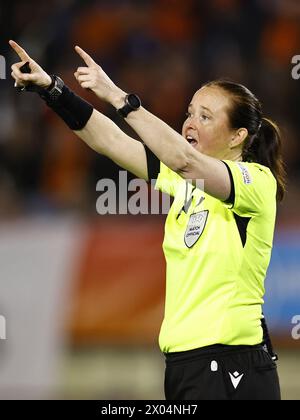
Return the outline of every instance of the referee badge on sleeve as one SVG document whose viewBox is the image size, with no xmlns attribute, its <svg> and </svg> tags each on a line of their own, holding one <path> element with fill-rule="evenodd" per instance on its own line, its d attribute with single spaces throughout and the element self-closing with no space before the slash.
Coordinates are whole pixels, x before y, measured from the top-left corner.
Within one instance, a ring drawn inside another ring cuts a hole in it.
<svg viewBox="0 0 300 420">
<path fill-rule="evenodd" d="M 202 234 L 204 230 L 207 220 L 209 211 L 208 210 L 204 210 L 194 214 L 191 214 L 185 233 L 184 237 L 185 245 L 189 248 L 190 248 L 195 244 Z"/>
</svg>

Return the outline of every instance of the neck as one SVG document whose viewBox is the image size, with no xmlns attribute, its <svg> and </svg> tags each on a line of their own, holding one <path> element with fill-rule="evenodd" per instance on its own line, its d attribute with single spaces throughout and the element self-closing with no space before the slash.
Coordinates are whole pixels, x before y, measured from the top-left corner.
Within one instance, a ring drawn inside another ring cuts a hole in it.
<svg viewBox="0 0 300 420">
<path fill-rule="evenodd" d="M 227 153 L 223 154 L 226 155 L 221 159 L 224 160 L 228 160 L 240 162 L 243 160 L 242 155 L 242 151 L 240 150 L 235 150 L 230 149 Z"/>
</svg>

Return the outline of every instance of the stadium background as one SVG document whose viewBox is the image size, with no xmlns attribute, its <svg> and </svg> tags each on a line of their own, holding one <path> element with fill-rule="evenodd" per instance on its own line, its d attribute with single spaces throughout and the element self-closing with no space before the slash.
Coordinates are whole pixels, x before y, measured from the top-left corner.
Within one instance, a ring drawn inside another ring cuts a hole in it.
<svg viewBox="0 0 300 420">
<path fill-rule="evenodd" d="M 49 73 L 57 73 L 73 88 L 109 116 L 123 129 L 132 134 L 111 108 L 80 89 L 72 75 L 81 62 L 72 47 L 77 44 L 86 49 L 124 90 L 138 92 L 146 107 L 179 131 L 191 96 L 203 81 L 226 76 L 245 84 L 262 99 L 265 113 L 279 122 L 284 132 L 284 151 L 289 179 L 287 196 L 279 208 L 274 250 L 266 284 L 267 289 L 265 311 L 280 359 L 279 368 L 284 399 L 300 399 L 300 341 L 292 337 L 293 317 L 300 314 L 300 186 L 299 132 L 300 82 L 292 79 L 292 57 L 300 53 L 300 3 L 296 0 L 213 0 L 209 2 L 196 0 L 100 0 L 96 1 L 50 0 L 46 2 L 28 1 L 2 2 L 0 10 L 0 53 L 7 60 L 7 79 L 0 82 L 0 314 L 6 317 L 6 340 L 0 340 L 0 398 L 163 399 L 164 361 L 158 349 L 157 338 L 163 314 L 164 280 L 164 261 L 161 249 L 164 216 L 98 216 L 96 210 L 96 182 L 103 177 L 118 180 L 119 168 L 81 143 L 35 95 L 15 93 L 10 76 L 10 65 L 17 60 L 6 44 L 9 39 L 16 39 Z"/>
</svg>

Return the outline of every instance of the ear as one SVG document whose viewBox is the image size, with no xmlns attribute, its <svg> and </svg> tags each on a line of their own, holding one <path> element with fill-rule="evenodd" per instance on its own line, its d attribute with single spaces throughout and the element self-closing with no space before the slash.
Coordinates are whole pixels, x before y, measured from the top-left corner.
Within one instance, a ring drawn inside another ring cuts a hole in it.
<svg viewBox="0 0 300 420">
<path fill-rule="evenodd" d="M 231 140 L 229 145 L 231 149 L 235 148 L 241 145 L 245 140 L 248 136 L 248 130 L 245 128 L 241 128 L 236 131 L 235 132 Z"/>
</svg>

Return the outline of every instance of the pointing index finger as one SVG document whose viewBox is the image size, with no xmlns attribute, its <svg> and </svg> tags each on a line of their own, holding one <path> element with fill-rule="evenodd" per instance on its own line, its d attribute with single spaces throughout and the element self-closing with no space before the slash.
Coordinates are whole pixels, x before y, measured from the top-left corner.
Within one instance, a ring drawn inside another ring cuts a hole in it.
<svg viewBox="0 0 300 420">
<path fill-rule="evenodd" d="M 14 50 L 22 61 L 26 61 L 30 60 L 30 57 L 24 49 L 14 41 L 12 40 L 10 40 L 9 43 L 10 45 Z"/>
<path fill-rule="evenodd" d="M 86 64 L 87 66 L 91 66 L 95 64 L 95 62 L 90 55 L 86 53 L 83 49 L 76 45 L 75 50 L 83 60 Z"/>
</svg>

